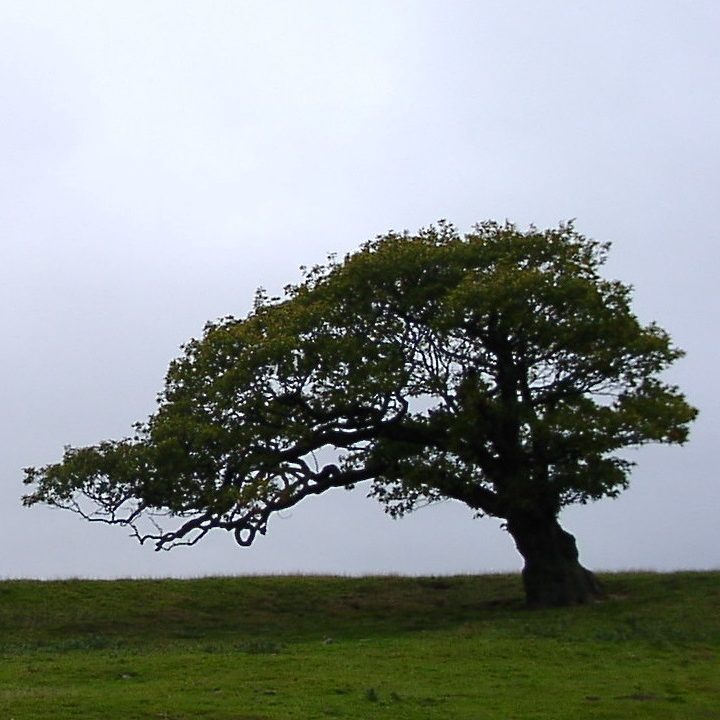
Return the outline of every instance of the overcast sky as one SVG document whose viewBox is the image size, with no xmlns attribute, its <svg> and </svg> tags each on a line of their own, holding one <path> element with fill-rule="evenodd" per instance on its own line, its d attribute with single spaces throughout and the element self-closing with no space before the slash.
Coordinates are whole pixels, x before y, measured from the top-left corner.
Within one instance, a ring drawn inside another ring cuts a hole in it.
<svg viewBox="0 0 720 720">
<path fill-rule="evenodd" d="M 268 535 L 246 550 L 219 532 L 196 547 L 159 554 L 137 546 L 124 529 L 90 525 L 66 512 L 20 507 L 22 467 L 57 461 L 64 447 L 126 436 L 132 423 L 150 414 L 168 363 L 208 319 L 247 312 L 259 284 L 274 292 L 299 278 L 298 266 L 352 250 L 365 240 L 389 229 L 415 229 L 446 217 L 464 230 L 487 218 L 548 226 L 575 216 L 579 231 L 614 245 L 606 273 L 635 285 L 635 308 L 644 321 L 657 320 L 688 353 L 669 375 L 702 411 L 687 446 L 636 450 L 632 487 L 621 498 L 565 511 L 561 520 L 578 538 L 583 563 L 595 569 L 720 568 L 720 510 L 716 474 L 720 411 L 718 321 L 720 139 L 720 2 L 686 0 L 526 1 L 162 1 L 0 0 L 0 325 L 4 344 L 0 360 L 0 577 L 116 577 L 284 572 L 441 573 L 517 570 L 522 565 L 509 536 L 492 520 L 475 520 L 464 506 L 446 503 L 393 523 L 360 489 L 312 499 L 271 522 Z"/>
</svg>

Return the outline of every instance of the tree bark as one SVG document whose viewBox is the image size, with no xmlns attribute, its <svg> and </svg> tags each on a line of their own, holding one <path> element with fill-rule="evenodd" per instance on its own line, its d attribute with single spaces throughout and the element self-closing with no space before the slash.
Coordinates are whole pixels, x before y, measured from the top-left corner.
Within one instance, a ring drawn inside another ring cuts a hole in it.
<svg viewBox="0 0 720 720">
<path fill-rule="evenodd" d="M 527 603 L 530 607 L 555 607 L 589 603 L 603 598 L 603 590 L 597 578 L 579 563 L 575 538 L 561 527 L 554 515 L 546 516 L 529 513 L 521 513 L 510 516 L 507 523 L 507 528 L 525 562 L 522 574 Z"/>
</svg>

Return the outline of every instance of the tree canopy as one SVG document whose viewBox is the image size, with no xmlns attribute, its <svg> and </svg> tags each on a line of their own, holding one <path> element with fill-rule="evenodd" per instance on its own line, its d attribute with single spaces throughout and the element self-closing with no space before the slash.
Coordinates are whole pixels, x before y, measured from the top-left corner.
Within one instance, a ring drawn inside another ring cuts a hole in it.
<svg viewBox="0 0 720 720">
<path fill-rule="evenodd" d="M 479 514 L 503 518 L 525 561 L 524 579 L 529 602 L 540 604 L 584 603 L 602 592 L 593 576 L 578 563 L 574 539 L 556 523 L 562 506 L 618 495 L 627 485 L 632 464 L 622 450 L 652 442 L 683 443 L 696 412 L 661 373 L 683 354 L 657 324 L 642 325 L 630 309 L 631 287 L 600 274 L 609 246 L 583 237 L 570 222 L 546 231 L 487 221 L 463 236 L 446 221 L 413 234 L 391 232 L 364 244 L 358 252 L 303 271 L 303 280 L 274 299 L 259 291 L 252 311 L 244 318 L 227 317 L 207 324 L 201 338 L 190 341 L 170 366 L 156 412 L 127 439 L 67 450 L 59 463 L 26 470 L 27 506 L 40 502 L 72 510 L 91 520 L 128 525 L 141 542 L 152 541 L 158 549 L 197 542 L 215 527 L 232 532 L 240 545 L 250 545 L 274 513 L 327 490 L 369 481 L 369 492 L 397 517 L 422 504 L 448 498 L 463 502 Z"/>
</svg>

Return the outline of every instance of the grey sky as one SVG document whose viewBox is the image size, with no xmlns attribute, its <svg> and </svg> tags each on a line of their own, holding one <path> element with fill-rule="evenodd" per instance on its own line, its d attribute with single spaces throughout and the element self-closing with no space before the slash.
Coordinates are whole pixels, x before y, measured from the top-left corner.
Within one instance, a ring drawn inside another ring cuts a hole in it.
<svg viewBox="0 0 720 720">
<path fill-rule="evenodd" d="M 5 348 L 0 357 L 1 577 L 128 576 L 292 571 L 432 573 L 518 569 L 521 559 L 495 521 L 475 521 L 464 507 L 447 503 L 394 523 L 359 490 L 317 498 L 271 522 L 269 535 L 245 550 L 220 533 L 194 548 L 159 554 L 136 546 L 122 529 L 88 525 L 70 514 L 20 507 L 22 467 L 57 460 L 65 444 L 80 445 L 129 434 L 131 423 L 150 414 L 168 362 L 208 319 L 247 312 L 258 284 L 274 291 L 299 277 L 297 266 L 322 261 L 328 252 L 344 253 L 387 229 L 414 229 L 445 217 L 464 230 L 486 217 L 547 226 L 574 216 L 582 233 L 614 244 L 607 272 L 636 286 L 635 307 L 643 320 L 657 320 L 689 354 L 671 374 L 702 412 L 686 448 L 646 448 L 633 453 L 638 462 L 631 488 L 622 498 L 564 512 L 563 521 L 577 535 L 584 563 L 596 569 L 720 567 L 716 462 L 720 408 L 718 339 L 718 196 L 720 181 L 720 4 L 714 1 L 554 2 L 521 1 L 241 2 L 5 0 L 0 6 L 0 316 Z"/>
</svg>

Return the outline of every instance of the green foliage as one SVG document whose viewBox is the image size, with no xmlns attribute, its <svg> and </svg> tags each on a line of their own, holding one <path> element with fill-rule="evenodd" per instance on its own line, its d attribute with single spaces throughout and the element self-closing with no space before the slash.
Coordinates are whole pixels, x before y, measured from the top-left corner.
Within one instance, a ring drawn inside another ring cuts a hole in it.
<svg viewBox="0 0 720 720">
<path fill-rule="evenodd" d="M 403 720 L 480 717 L 561 720 L 584 718 L 715 718 L 720 702 L 717 679 L 720 668 L 720 573 L 603 575 L 610 599 L 592 606 L 535 611 L 523 610 L 519 579 L 507 576 L 420 578 L 260 577 L 154 581 L 0 582 L 0 711 L 5 717 L 62 720 L 70 718 L 190 718 L 287 720 L 334 717 L 367 718 L 379 713 Z"/>
<path fill-rule="evenodd" d="M 302 283 L 286 286 L 284 298 L 269 298 L 259 290 L 253 311 L 244 319 L 229 317 L 207 325 L 201 338 L 188 343 L 169 369 L 156 413 L 127 440 L 66 451 L 62 462 L 27 470 L 26 482 L 34 486 L 25 504 L 43 502 L 73 510 L 91 519 L 129 524 L 141 541 L 152 540 L 158 548 L 195 543 L 214 527 L 232 531 L 240 544 L 250 544 L 272 514 L 328 489 L 372 480 L 371 493 L 399 516 L 419 504 L 452 497 L 481 513 L 504 517 L 538 508 L 554 517 L 563 505 L 617 495 L 627 484 L 631 464 L 620 451 L 650 442 L 683 443 L 696 412 L 676 388 L 663 382 L 660 374 L 683 354 L 657 324 L 642 325 L 630 310 L 630 287 L 599 274 L 609 247 L 581 236 L 570 223 L 544 231 L 485 222 L 464 237 L 443 221 L 414 235 L 390 233 L 365 244 L 357 253 L 306 270 Z M 176 530 L 163 527 L 175 517 Z"/>
</svg>

